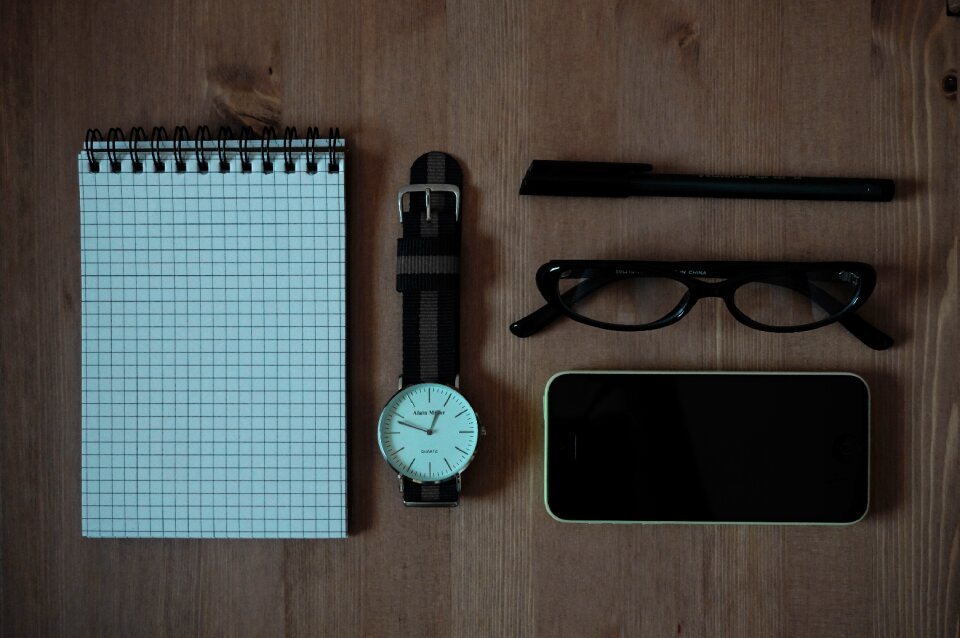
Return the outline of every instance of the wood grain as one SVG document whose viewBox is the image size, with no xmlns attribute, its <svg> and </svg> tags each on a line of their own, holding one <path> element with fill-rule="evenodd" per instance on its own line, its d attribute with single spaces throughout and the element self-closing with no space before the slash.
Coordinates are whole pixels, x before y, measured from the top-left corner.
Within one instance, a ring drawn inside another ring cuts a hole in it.
<svg viewBox="0 0 960 638">
<path fill-rule="evenodd" d="M 101 635 L 816 636 L 960 636 L 960 274 L 957 98 L 942 83 L 959 65 L 960 19 L 947 16 L 943 2 L 780 0 L 593 2 L 283 2 L 44 2 L 0 3 L 0 626 L 3 636 Z M 78 197 L 74 158 L 87 127 L 262 123 L 339 126 L 350 142 L 348 182 L 350 307 L 350 538 L 343 542 L 87 540 L 80 537 L 80 306 Z M 874 394 L 873 511 L 864 522 L 850 528 L 573 526 L 554 522 L 542 508 L 542 388 L 552 372 L 568 368 L 851 370 L 868 378 Z M 399 365 L 399 297 L 393 289 L 396 224 L 390 204 L 414 157 L 435 147 L 455 154 L 466 168 L 462 387 L 480 411 L 489 435 L 465 479 L 464 507 L 451 511 L 404 511 L 374 441 L 375 417 L 395 386 Z M 874 353 L 836 327 L 798 336 L 752 332 L 707 302 L 682 324 L 654 333 L 608 334 L 565 322 L 530 340 L 515 340 L 505 327 L 539 303 L 532 275 L 540 262 L 558 257 L 858 259 L 877 266 L 880 285 L 864 313 L 898 339 L 892 351 Z M 594 201 L 517 197 L 520 178 L 533 157 L 649 161 L 666 171 L 893 176 L 900 192 L 891 204 L 645 199 Z"/>
</svg>

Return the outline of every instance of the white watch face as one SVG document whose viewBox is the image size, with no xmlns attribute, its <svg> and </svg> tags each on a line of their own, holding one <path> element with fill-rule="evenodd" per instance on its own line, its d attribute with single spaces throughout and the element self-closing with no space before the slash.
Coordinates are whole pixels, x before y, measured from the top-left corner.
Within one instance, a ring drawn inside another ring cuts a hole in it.
<svg viewBox="0 0 960 638">
<path fill-rule="evenodd" d="M 451 478 L 466 468 L 475 453 L 480 433 L 477 415 L 464 396 L 450 386 L 434 383 L 423 383 L 407 387 L 395 394 L 384 408 L 379 420 L 378 439 L 381 451 L 390 465 L 400 473 L 416 481 L 431 482 Z"/>
</svg>

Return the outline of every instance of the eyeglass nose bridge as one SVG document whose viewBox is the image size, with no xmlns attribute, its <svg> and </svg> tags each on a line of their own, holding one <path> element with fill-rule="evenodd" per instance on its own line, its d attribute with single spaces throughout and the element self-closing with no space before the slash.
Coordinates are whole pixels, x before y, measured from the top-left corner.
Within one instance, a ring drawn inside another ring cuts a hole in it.
<svg viewBox="0 0 960 638">
<path fill-rule="evenodd" d="M 720 298 L 727 302 L 727 306 L 731 305 L 733 294 L 738 287 L 744 283 L 739 281 L 725 279 L 718 281 L 705 281 L 698 279 L 694 279 L 685 283 L 690 291 L 691 303 L 699 299 L 714 298 Z"/>
<path fill-rule="evenodd" d="M 734 298 L 736 290 L 747 282 L 742 280 L 732 279 L 725 279 L 718 281 L 703 281 L 699 279 L 694 279 L 686 282 L 689 290 L 688 297 L 676 319 L 677 320 L 689 314 L 699 300 L 714 298 L 721 299 L 723 304 L 736 321 L 753 327 L 753 322 L 737 307 Z"/>
<path fill-rule="evenodd" d="M 725 280 L 710 282 L 694 279 L 683 282 L 687 287 L 687 293 L 673 314 L 665 319 L 665 324 L 674 323 L 691 313 L 698 302 L 703 299 L 716 298 L 721 299 L 728 310 L 737 320 L 742 322 L 743 315 L 736 307 L 733 300 L 733 293 L 743 282 Z"/>
</svg>

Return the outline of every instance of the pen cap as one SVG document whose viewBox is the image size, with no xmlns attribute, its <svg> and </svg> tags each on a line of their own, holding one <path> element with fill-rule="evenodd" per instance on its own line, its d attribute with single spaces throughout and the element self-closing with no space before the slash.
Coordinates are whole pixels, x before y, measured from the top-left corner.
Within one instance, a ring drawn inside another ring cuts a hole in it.
<svg viewBox="0 0 960 638">
<path fill-rule="evenodd" d="M 534 160 L 529 167 L 523 180 L 519 191 L 521 195 L 587 196 L 588 197 L 626 197 L 631 195 L 631 180 L 643 173 L 652 170 L 652 165 L 639 163 L 595 162 L 544 160 Z"/>
</svg>

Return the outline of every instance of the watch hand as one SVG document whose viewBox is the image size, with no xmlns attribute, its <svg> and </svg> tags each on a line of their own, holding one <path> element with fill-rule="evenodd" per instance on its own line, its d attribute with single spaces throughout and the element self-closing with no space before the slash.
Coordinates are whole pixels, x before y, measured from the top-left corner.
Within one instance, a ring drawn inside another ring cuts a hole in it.
<svg viewBox="0 0 960 638">
<path fill-rule="evenodd" d="M 434 412 L 434 416 L 429 429 L 427 432 L 428 434 L 432 434 L 433 431 L 439 417 L 439 411 Z"/>
<path fill-rule="evenodd" d="M 431 433 L 428 429 L 405 421 L 399 420 L 398 423 L 405 426 L 410 427 L 424 432 Z"/>
</svg>

